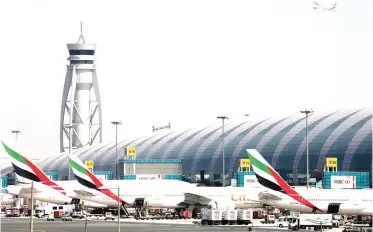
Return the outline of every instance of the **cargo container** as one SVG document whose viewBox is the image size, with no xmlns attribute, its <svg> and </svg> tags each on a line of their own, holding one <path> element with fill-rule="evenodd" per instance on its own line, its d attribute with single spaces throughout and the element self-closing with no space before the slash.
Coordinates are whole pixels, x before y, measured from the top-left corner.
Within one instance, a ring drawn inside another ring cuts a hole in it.
<svg viewBox="0 0 373 232">
<path fill-rule="evenodd" d="M 251 223 L 252 223 L 253 215 L 253 211 L 251 210 L 238 210 L 237 213 L 237 224 L 240 225 L 244 224 L 247 225 Z"/>
<path fill-rule="evenodd" d="M 201 220 L 201 224 L 203 225 L 207 225 L 220 224 L 222 220 L 222 211 L 217 209 L 209 209 L 203 208 L 201 211 L 202 216 Z"/>
<path fill-rule="evenodd" d="M 235 210 L 226 210 L 222 212 L 222 224 L 225 225 L 227 224 L 232 225 L 237 223 L 237 211 Z"/>
<path fill-rule="evenodd" d="M 359 189 L 370 188 L 370 173 L 368 172 L 324 172 L 323 175 L 322 187 L 326 189 Z"/>
</svg>

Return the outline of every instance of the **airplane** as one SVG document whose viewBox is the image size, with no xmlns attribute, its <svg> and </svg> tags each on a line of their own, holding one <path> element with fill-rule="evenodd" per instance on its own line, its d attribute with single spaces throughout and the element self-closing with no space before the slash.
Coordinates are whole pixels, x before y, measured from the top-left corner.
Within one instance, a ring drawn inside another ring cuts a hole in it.
<svg viewBox="0 0 373 232">
<path fill-rule="evenodd" d="M 11 160 L 12 165 L 17 175 L 18 175 L 29 180 L 34 181 L 33 186 L 33 199 L 52 203 L 57 204 L 69 204 L 78 203 L 74 192 L 68 191 L 58 183 L 48 178 L 46 174 L 31 160 L 20 154 L 8 146 L 2 141 L 1 141 L 6 152 L 9 156 Z M 31 186 L 28 184 L 23 184 L 21 185 L 15 186 L 5 189 L 9 194 L 16 195 L 23 197 L 31 198 Z M 92 207 L 96 207 L 98 208 L 105 207 L 105 205 L 94 203 L 96 202 L 84 202 Z M 58 194 L 53 194 L 53 192 L 58 192 Z"/>
<path fill-rule="evenodd" d="M 259 193 L 259 199 L 262 203 L 292 210 L 303 213 L 314 213 L 321 214 L 326 213 L 342 215 L 356 215 L 369 216 L 373 214 L 373 189 L 321 189 L 317 188 L 301 189 L 303 188 L 296 189 L 291 187 L 287 183 L 271 166 L 260 154 L 256 149 L 246 149 L 247 153 L 256 176 L 260 184 L 268 190 Z"/>
<path fill-rule="evenodd" d="M 313 4 L 314 6 L 313 7 L 315 10 L 318 9 L 326 10 L 334 12 L 336 11 L 336 8 L 337 2 L 333 3 L 335 4 L 330 8 L 323 6 L 325 5 L 320 5 L 320 4 L 314 1 Z"/>
<path fill-rule="evenodd" d="M 257 196 L 259 189 L 252 189 L 248 194 L 247 189 L 243 188 L 199 187 L 186 182 L 175 180 L 142 181 L 126 180 L 99 180 L 90 170 L 86 169 L 84 164 L 74 155 L 67 157 L 77 180 L 67 181 L 51 181 L 37 165 L 2 142 L 5 149 L 11 158 L 11 162 L 17 174 L 25 178 L 38 182 L 34 184 L 33 195 L 34 199 L 59 204 L 67 204 L 71 202 L 79 203 L 80 200 L 84 200 L 86 205 L 96 208 L 117 207 L 118 199 L 123 205 L 132 206 L 136 203 L 136 199 L 142 199 L 145 204 L 149 207 L 182 209 L 187 208 L 202 207 L 210 205 L 216 206 L 218 202 L 220 206 L 232 205 L 237 208 L 259 208 L 263 206 L 258 201 L 248 200 Z M 20 190 L 18 194 L 14 188 L 12 192 L 20 196 L 30 198 L 31 194 L 31 190 L 30 186 L 16 186 Z M 53 190 L 57 191 L 61 194 L 50 194 Z M 116 193 L 119 186 L 120 190 L 120 197 Z"/>
<path fill-rule="evenodd" d="M 188 208 L 192 210 L 195 208 L 210 206 L 217 207 L 221 206 L 225 207 L 246 208 L 259 208 L 263 206 L 259 201 L 251 200 L 247 200 L 253 198 L 259 193 L 260 189 L 251 189 L 250 193 L 247 193 L 247 189 L 243 188 L 200 187 L 181 181 L 175 181 L 163 187 L 160 184 L 160 180 L 150 181 L 145 182 L 141 181 L 131 181 L 136 187 L 131 189 L 131 184 L 115 181 L 110 181 L 102 182 L 87 168 L 79 158 L 74 155 L 68 155 L 69 162 L 75 176 L 79 183 L 88 188 L 96 190 L 96 194 L 88 193 L 81 198 L 114 207 L 118 205 L 118 198 L 123 205 L 134 206 L 136 199 L 143 197 L 147 207 L 184 209 Z M 121 190 L 119 195 L 115 193 L 119 186 Z"/>
</svg>

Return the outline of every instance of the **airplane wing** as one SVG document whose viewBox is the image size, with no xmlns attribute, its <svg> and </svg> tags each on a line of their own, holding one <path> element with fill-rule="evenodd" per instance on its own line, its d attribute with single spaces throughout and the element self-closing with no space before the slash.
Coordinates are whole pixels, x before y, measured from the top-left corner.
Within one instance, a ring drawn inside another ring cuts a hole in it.
<svg viewBox="0 0 373 232">
<path fill-rule="evenodd" d="M 92 192 L 81 190 L 74 190 L 74 192 L 80 195 L 85 196 L 92 196 L 93 197 L 99 195 Z"/>
<path fill-rule="evenodd" d="M 282 200 L 282 198 L 272 193 L 270 193 L 266 191 L 262 192 L 261 192 L 258 194 L 259 200 L 269 199 L 272 200 Z"/>
<path fill-rule="evenodd" d="M 185 199 L 185 203 L 190 204 L 194 204 L 198 203 L 203 205 L 207 205 L 214 199 L 209 198 L 209 197 L 194 193 L 186 192 L 185 194 L 184 192 Z"/>
<path fill-rule="evenodd" d="M 44 187 L 46 186 L 36 185 L 35 185 L 32 192 L 35 193 L 40 193 L 45 192 L 49 190 L 49 191 L 51 190 Z M 21 196 L 25 194 L 27 195 L 31 194 L 31 187 L 24 187 L 20 189 L 19 195 L 21 195 Z"/>
</svg>

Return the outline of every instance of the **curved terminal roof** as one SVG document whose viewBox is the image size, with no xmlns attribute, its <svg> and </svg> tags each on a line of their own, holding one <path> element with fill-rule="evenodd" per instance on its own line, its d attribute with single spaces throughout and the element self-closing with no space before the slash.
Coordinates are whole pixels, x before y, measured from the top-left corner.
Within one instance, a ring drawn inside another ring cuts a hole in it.
<svg viewBox="0 0 373 232">
<path fill-rule="evenodd" d="M 298 113 L 284 118 L 264 118 L 258 121 L 244 121 L 236 122 L 228 120 L 225 126 L 225 146 L 226 170 L 236 170 L 239 158 L 247 158 L 245 148 L 256 148 L 275 169 L 281 171 L 290 171 L 295 177 L 295 182 L 299 173 L 305 172 L 306 166 L 305 121 L 305 115 Z M 309 151 L 310 171 L 317 169 L 322 169 L 324 157 L 338 157 L 338 171 L 371 171 L 372 165 L 372 108 L 364 108 L 362 109 L 341 110 L 322 113 L 316 112 L 309 116 Z M 176 131 L 164 130 L 147 137 L 134 138 L 118 142 L 118 154 L 123 155 L 125 147 L 137 147 L 137 159 L 181 159 L 184 174 L 199 174 L 202 169 L 207 174 L 221 173 L 222 167 L 221 150 L 221 125 L 212 125 L 197 129 L 190 129 L 183 131 Z M 98 145 L 75 150 L 74 153 L 82 160 L 94 159 L 95 171 L 115 171 L 115 143 L 103 143 Z M 44 171 L 58 171 L 60 176 L 68 174 L 68 163 L 65 153 L 47 158 L 39 163 Z"/>
</svg>

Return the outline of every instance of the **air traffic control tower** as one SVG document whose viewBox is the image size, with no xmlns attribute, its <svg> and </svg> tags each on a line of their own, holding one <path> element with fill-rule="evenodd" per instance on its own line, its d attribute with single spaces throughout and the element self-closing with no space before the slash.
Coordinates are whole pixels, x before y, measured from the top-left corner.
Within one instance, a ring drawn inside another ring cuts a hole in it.
<svg viewBox="0 0 373 232">
<path fill-rule="evenodd" d="M 61 152 L 71 149 L 75 149 L 95 144 L 97 142 L 102 142 L 102 115 L 101 102 L 96 71 L 95 54 L 96 45 L 86 43 L 82 33 L 82 24 L 81 26 L 81 34 L 76 44 L 67 44 L 69 52 L 69 63 L 67 67 L 62 100 L 60 122 L 60 146 Z"/>
</svg>

